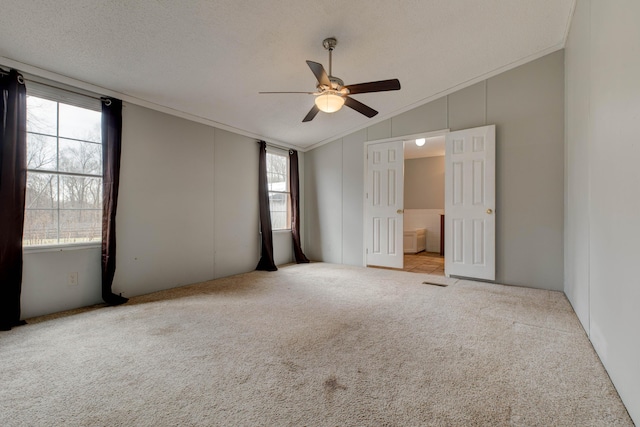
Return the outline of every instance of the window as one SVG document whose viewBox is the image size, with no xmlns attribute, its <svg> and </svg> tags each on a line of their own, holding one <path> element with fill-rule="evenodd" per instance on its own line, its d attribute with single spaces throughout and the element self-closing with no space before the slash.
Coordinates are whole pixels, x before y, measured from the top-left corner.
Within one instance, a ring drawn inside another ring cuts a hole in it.
<svg viewBox="0 0 640 427">
<path fill-rule="evenodd" d="M 102 207 L 102 156 L 100 103 L 97 99 L 93 109 L 70 104 L 68 95 L 64 95 L 65 102 L 58 96 L 42 96 L 36 88 L 34 96 L 28 85 L 27 108 L 27 185 L 23 244 L 27 246 L 58 245 L 81 243 L 99 243 L 101 239 Z"/>
<path fill-rule="evenodd" d="M 273 230 L 291 229 L 291 215 L 290 200 L 289 179 L 288 175 L 289 171 L 288 156 L 269 152 L 267 152 L 267 178 L 269 193 L 269 203 L 272 227 Z"/>
</svg>

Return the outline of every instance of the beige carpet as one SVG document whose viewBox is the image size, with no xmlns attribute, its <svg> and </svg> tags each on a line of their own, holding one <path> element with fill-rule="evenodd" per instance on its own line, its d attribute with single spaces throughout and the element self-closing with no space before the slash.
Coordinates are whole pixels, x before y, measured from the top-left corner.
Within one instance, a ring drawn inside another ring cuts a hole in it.
<svg viewBox="0 0 640 427">
<path fill-rule="evenodd" d="M 569 304 L 562 293 L 452 280 L 447 288 L 421 284 L 425 280 L 442 281 L 446 278 L 412 273 L 317 263 L 285 267 L 274 273 L 255 272 L 130 299 L 126 305 L 40 319 L 0 335 L 0 426 L 535 426 L 626 426 L 633 425 Z"/>
</svg>

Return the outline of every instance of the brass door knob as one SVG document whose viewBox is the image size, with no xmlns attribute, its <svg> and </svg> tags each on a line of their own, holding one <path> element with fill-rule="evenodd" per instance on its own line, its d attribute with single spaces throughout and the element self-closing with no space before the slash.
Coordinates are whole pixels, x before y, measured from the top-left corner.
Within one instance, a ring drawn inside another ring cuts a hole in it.
<svg viewBox="0 0 640 427">
<path fill-rule="evenodd" d="M 401 214 L 405 211 L 402 209 L 398 209 L 397 212 L 397 214 Z"/>
<path fill-rule="evenodd" d="M 493 210 L 492 212 L 492 208 L 491 210 L 490 208 L 486 210 L 487 215 L 488 214 L 492 214 Z"/>
</svg>

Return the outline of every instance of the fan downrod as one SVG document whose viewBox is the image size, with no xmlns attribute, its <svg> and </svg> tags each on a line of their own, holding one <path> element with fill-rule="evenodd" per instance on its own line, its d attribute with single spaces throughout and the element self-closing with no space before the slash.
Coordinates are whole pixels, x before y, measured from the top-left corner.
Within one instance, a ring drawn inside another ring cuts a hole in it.
<svg viewBox="0 0 640 427">
<path fill-rule="evenodd" d="M 337 44 L 337 39 L 333 37 L 323 39 L 323 47 L 329 51 L 329 73 L 328 75 L 329 79 L 332 83 L 333 89 L 340 89 L 344 84 L 341 80 L 337 78 L 332 75 L 332 52 Z"/>
</svg>

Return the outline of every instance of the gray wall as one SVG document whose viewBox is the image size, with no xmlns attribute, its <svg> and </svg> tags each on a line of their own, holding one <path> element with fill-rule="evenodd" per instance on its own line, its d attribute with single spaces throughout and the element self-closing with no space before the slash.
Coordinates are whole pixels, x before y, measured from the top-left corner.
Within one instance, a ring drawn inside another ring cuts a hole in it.
<svg viewBox="0 0 640 427">
<path fill-rule="evenodd" d="M 640 3 L 632 0 L 608 1 L 577 1 L 566 48 L 566 163 L 565 292 L 588 333 L 592 343 L 635 423 L 640 424 L 640 343 L 638 337 L 640 290 L 637 267 L 640 256 L 640 226 L 639 222 L 640 198 L 636 184 L 640 182 L 640 138 L 640 29 L 636 23 L 640 13 Z"/>
<path fill-rule="evenodd" d="M 306 249 L 312 259 L 363 266 L 363 183 L 364 142 L 445 129 L 457 130 L 496 123 L 497 133 L 496 168 L 497 181 L 496 280 L 501 283 L 559 290 L 563 287 L 563 242 L 564 94 L 564 53 L 559 51 L 546 56 L 369 127 L 306 153 L 307 240 Z"/>
<path fill-rule="evenodd" d="M 340 263 L 342 259 L 342 241 L 333 237 L 342 234 L 343 227 L 341 214 L 343 202 L 342 179 L 343 175 L 342 152 L 342 144 L 327 144 L 310 153 L 306 153 L 305 160 L 305 170 L 323 170 L 322 174 L 308 174 L 306 178 L 311 180 L 310 184 L 305 181 L 305 189 L 306 201 L 305 208 L 307 219 L 313 225 L 305 227 L 307 238 L 314 241 L 314 245 L 305 245 L 305 253 L 309 259 L 316 260 L 322 259 L 327 262 Z M 306 194 L 308 188 L 318 189 L 309 195 Z"/>
<path fill-rule="evenodd" d="M 404 162 L 404 209 L 444 209 L 444 173 L 445 167 L 444 156 L 431 157 L 412 159 L 406 159 Z"/>
<path fill-rule="evenodd" d="M 117 218 L 117 234 L 118 238 L 117 267 L 113 289 L 128 297 L 253 270 L 259 260 L 260 240 L 258 222 L 257 179 L 258 146 L 253 139 L 131 104 L 126 102 L 123 111 L 123 132 L 120 191 Z M 22 313 L 24 318 L 100 303 L 100 248 L 25 251 L 22 302 Z M 274 253 L 277 265 L 292 261 L 291 232 L 274 232 Z M 68 272 L 79 272 L 79 286 L 67 286 Z M 302 183 L 305 169 L 301 166 L 300 174 Z M 304 154 L 300 152 L 300 161 L 304 166 Z"/>
</svg>

